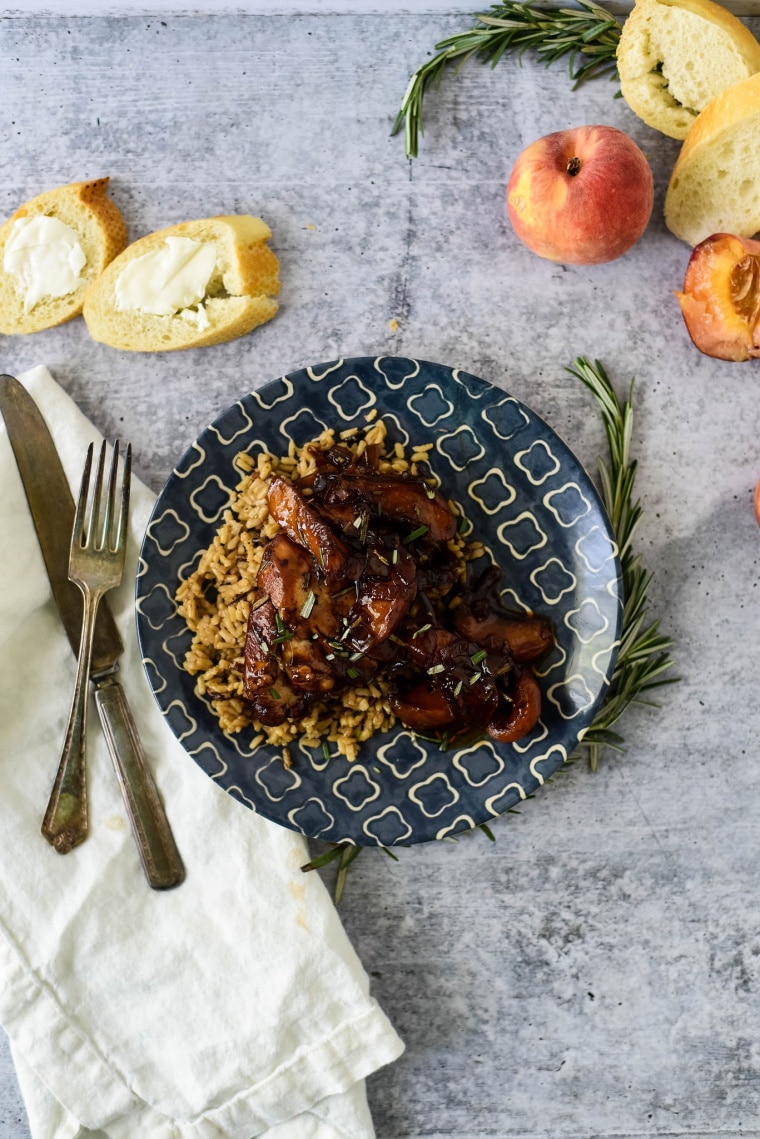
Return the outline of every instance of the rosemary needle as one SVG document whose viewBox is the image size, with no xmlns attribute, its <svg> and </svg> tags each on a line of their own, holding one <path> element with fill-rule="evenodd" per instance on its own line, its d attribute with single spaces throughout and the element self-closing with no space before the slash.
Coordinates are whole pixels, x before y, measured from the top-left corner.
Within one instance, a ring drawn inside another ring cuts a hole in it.
<svg viewBox="0 0 760 1139">
<path fill-rule="evenodd" d="M 475 15 L 476 24 L 471 28 L 444 38 L 435 45 L 436 54 L 412 73 L 391 132 L 394 136 L 404 127 L 406 157 L 418 157 L 419 136 L 423 133 L 422 107 L 425 94 L 433 83 L 439 83 L 448 65 L 457 62 L 461 65 L 472 55 L 494 68 L 504 54 L 532 50 L 547 65 L 564 56 L 568 57 L 569 75 L 575 86 L 587 79 L 606 76 L 614 79 L 617 74 L 616 51 L 622 28 L 611 13 L 593 0 L 577 0 L 579 8 L 551 10 L 534 7 L 522 0 L 504 0 L 491 6 L 488 13 Z"/>
</svg>

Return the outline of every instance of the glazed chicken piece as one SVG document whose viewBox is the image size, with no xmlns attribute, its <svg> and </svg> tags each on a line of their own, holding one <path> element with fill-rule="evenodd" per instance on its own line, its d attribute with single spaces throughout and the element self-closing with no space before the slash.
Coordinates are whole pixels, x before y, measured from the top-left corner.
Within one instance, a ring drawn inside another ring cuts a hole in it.
<svg viewBox="0 0 760 1139">
<path fill-rule="evenodd" d="M 305 547 L 312 556 L 327 580 L 339 578 L 347 568 L 349 550 L 327 523 L 307 501 L 295 486 L 291 485 L 278 475 L 271 480 L 267 498 L 270 515 L 286 532 L 293 541 Z"/>
<path fill-rule="evenodd" d="M 553 633 L 549 622 L 541 616 L 510 617 L 490 611 L 486 616 L 479 617 L 463 602 L 454 612 L 453 623 L 456 630 L 470 640 L 492 651 L 507 648 L 516 663 L 528 662 L 543 656 L 553 645 Z"/>
<path fill-rule="evenodd" d="M 274 609 L 275 631 L 269 642 L 270 651 L 278 649 L 281 667 L 287 678 L 289 687 L 300 693 L 323 695 L 334 687 L 336 678 L 326 653 L 325 642 L 337 636 L 341 626 L 341 620 L 325 582 L 319 579 L 313 560 L 305 548 L 292 541 L 286 534 L 278 534 L 265 548 L 257 579 L 257 590 L 269 597 L 269 603 Z"/>
<path fill-rule="evenodd" d="M 244 657 L 244 682 L 246 694 L 255 714 L 262 724 L 274 726 L 301 715 L 305 707 L 303 697 L 294 692 L 287 681 L 276 654 L 272 652 L 272 645 L 278 634 L 275 609 L 269 600 L 258 598 L 251 606 L 247 628 Z"/>
<path fill-rule="evenodd" d="M 415 476 L 396 476 L 369 472 L 363 473 L 355 469 L 337 474 L 318 475 L 313 484 L 314 496 L 345 528 L 364 513 L 376 523 L 379 519 L 383 525 L 405 526 L 412 532 L 422 527 L 426 528 L 425 539 L 436 542 L 450 541 L 456 534 L 457 520 L 442 495 L 428 487 L 422 478 Z"/>
<path fill-rule="evenodd" d="M 303 636 L 311 636 L 315 632 L 327 638 L 336 636 L 340 627 L 340 621 L 329 590 L 324 581 L 319 578 L 312 557 L 303 546 L 294 541 L 286 534 L 279 534 L 268 543 L 264 551 L 257 579 L 257 589 L 268 596 L 288 630 L 300 632 Z"/>
<path fill-rule="evenodd" d="M 501 574 L 500 568 L 495 566 L 488 569 L 472 589 L 463 595 L 459 604 L 453 611 L 452 622 L 457 632 L 491 651 L 508 650 L 515 662 L 522 663 L 538 659 L 552 647 L 554 640 L 551 624 L 545 617 L 506 612 L 494 592 Z"/>
<path fill-rule="evenodd" d="M 395 550 L 396 561 L 392 561 L 393 553 L 387 550 L 387 556 L 373 548 L 368 555 L 365 571 L 356 583 L 356 599 L 349 612 L 348 621 L 352 628 L 348 639 L 355 650 L 364 653 L 370 652 L 387 639 L 396 629 L 405 616 L 417 592 L 415 559 L 403 548 Z"/>
</svg>

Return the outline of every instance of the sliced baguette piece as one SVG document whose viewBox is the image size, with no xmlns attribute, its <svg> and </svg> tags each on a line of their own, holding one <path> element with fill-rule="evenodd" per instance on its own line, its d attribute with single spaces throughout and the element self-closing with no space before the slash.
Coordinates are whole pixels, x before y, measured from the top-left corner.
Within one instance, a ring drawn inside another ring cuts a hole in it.
<svg viewBox="0 0 760 1139">
<path fill-rule="evenodd" d="M 713 233 L 721 232 L 743 237 L 753 237 L 760 229 L 760 73 L 731 88 L 713 100 L 697 119 L 687 135 L 672 173 L 665 199 L 665 222 L 671 232 L 694 247 Z"/>
<path fill-rule="evenodd" d="M 46 192 L 25 203 L 0 228 L 0 332 L 6 335 L 25 334 L 62 324 L 81 314 L 86 290 L 127 243 L 127 230 L 123 217 L 115 203 L 106 196 L 109 180 L 105 177 L 96 180 L 69 184 Z M 42 296 L 29 311 L 25 311 L 25 291 L 16 274 L 5 269 L 7 244 L 14 239 L 16 221 L 38 216 L 55 218 L 73 230 L 86 260 L 79 274 L 80 282 L 74 290 L 62 296 Z"/>
<path fill-rule="evenodd" d="M 84 308 L 84 317 L 91 336 L 97 341 L 125 351 L 160 352 L 209 346 L 241 337 L 274 316 L 278 307 L 275 297 L 279 294 L 279 261 L 266 242 L 272 236 L 270 228 L 261 219 L 248 215 L 231 215 L 185 222 L 148 235 L 133 243 L 111 263 L 87 295 Z M 194 320 L 190 310 L 163 315 L 136 309 L 119 310 L 117 292 L 122 273 L 139 258 L 167 248 L 167 238 L 183 238 L 205 245 L 210 242 L 215 247 L 217 272 L 201 305 L 208 326 L 202 327 Z"/>
<path fill-rule="evenodd" d="M 734 15 L 710 0 L 638 0 L 623 27 L 617 53 L 622 94 L 631 109 L 648 125 L 671 137 L 683 140 L 698 114 L 722 92 L 760 71 L 760 44 L 745 25 Z"/>
</svg>

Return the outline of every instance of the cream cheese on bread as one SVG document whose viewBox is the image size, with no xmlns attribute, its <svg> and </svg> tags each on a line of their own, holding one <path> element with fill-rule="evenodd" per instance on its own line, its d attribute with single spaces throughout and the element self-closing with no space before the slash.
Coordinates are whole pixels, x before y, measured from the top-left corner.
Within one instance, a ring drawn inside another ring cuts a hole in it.
<svg viewBox="0 0 760 1139">
<path fill-rule="evenodd" d="M 210 283 L 218 270 L 215 244 L 180 236 L 168 236 L 161 247 L 136 258 L 128 263 L 115 281 L 115 307 L 122 312 L 135 311 L 165 316 L 187 315 L 202 327 L 208 326 L 208 320 L 202 303 L 206 297 Z"/>
<path fill-rule="evenodd" d="M 123 351 L 160 352 L 209 346 L 245 335 L 275 315 L 280 284 L 278 259 L 266 242 L 273 235 L 264 221 L 252 215 L 227 215 L 187 221 L 140 238 L 121 253 L 86 292 L 83 312 L 92 339 Z"/>
<path fill-rule="evenodd" d="M 63 297 L 75 292 L 82 282 L 81 273 L 87 260 L 78 235 L 71 227 L 55 217 L 38 214 L 20 218 L 14 222 L 4 250 L 3 269 L 14 278 L 23 298 L 24 313 L 29 313 L 42 299 Z"/>
</svg>

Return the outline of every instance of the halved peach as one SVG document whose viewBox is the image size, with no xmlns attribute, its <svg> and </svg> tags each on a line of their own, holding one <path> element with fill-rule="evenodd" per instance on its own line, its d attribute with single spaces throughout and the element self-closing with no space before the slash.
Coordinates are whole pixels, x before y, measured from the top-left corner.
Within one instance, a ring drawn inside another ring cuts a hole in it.
<svg viewBox="0 0 760 1139">
<path fill-rule="evenodd" d="M 760 241 L 718 232 L 708 237 L 694 248 L 686 270 L 683 292 L 676 292 L 690 337 L 698 349 L 709 356 L 730 361 L 741 361 L 760 356 Z"/>
</svg>

